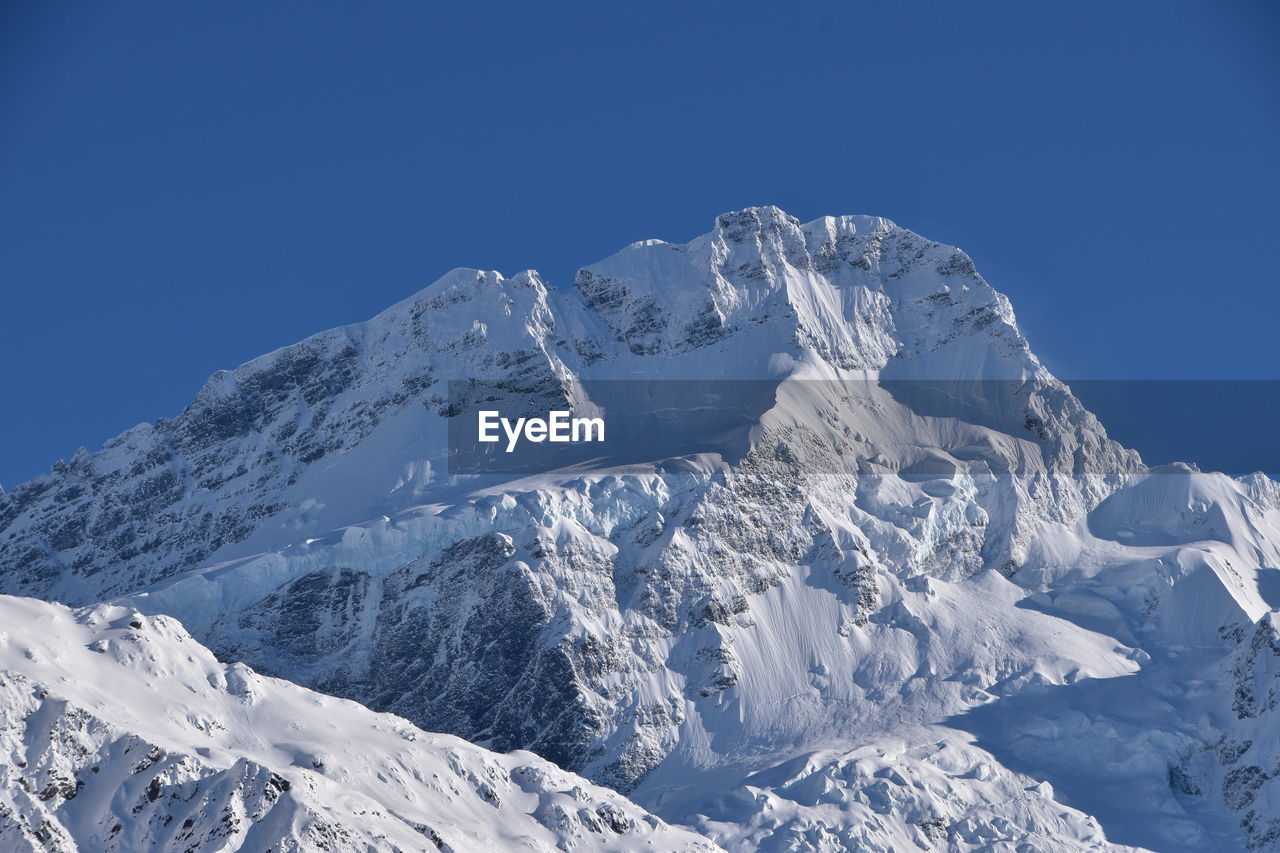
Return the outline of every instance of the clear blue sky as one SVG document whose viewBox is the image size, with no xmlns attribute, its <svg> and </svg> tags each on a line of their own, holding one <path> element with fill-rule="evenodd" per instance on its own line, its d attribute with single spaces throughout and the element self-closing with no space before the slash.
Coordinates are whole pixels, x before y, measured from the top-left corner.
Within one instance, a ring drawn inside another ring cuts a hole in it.
<svg viewBox="0 0 1280 853">
<path fill-rule="evenodd" d="M 1265 2 L 609 3 L 91 2 L 8 0 L 0 13 L 0 360 L 0 483 L 12 486 L 140 421 L 177 414 L 209 374 L 334 325 L 364 319 L 456 266 L 537 270 L 564 286 L 578 267 L 645 236 L 684 241 L 709 229 L 717 212 L 774 202 L 804 220 L 828 213 L 876 213 L 969 251 L 992 284 L 1009 294 L 1035 349 L 1063 377 L 1276 378 L 1280 212 L 1280 4 Z"/>
</svg>

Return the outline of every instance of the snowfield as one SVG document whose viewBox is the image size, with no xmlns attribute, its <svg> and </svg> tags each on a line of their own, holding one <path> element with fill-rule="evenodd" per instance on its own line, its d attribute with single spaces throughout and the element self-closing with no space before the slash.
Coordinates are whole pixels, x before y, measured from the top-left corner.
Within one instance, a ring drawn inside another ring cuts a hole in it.
<svg viewBox="0 0 1280 853">
<path fill-rule="evenodd" d="M 1236 479 L 1183 464 L 1152 468 L 1117 442 L 1033 354 L 1006 299 L 982 279 L 967 256 L 876 217 L 829 217 L 805 224 L 767 206 L 721 215 L 710 233 L 682 245 L 646 239 L 580 271 L 571 290 L 550 289 L 537 275 L 459 269 L 367 322 L 329 331 L 214 376 L 180 416 L 138 426 L 0 497 L 0 591 L 85 607 L 78 611 L 6 597 L 5 681 L 3 838 L 92 850 L 196 843 L 191 849 L 639 849 L 763 851 L 1280 851 L 1280 634 L 1280 484 L 1260 474 Z M 513 418 L 562 410 L 614 416 L 656 407 L 661 417 L 600 457 L 546 470 L 460 474 L 449 452 L 449 424 L 478 405 Z M 698 381 L 724 390 L 710 407 Z"/>
</svg>

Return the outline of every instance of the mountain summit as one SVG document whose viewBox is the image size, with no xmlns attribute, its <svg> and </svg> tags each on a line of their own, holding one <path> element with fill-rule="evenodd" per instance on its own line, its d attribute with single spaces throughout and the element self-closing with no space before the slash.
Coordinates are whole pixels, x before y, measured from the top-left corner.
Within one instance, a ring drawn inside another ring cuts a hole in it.
<svg viewBox="0 0 1280 853">
<path fill-rule="evenodd" d="M 1105 433 L 1040 366 L 1017 328 L 1009 302 L 979 277 L 967 256 L 875 217 L 827 217 L 804 225 L 776 208 L 763 206 L 716 217 L 716 230 L 684 245 L 645 240 L 580 271 L 570 292 L 550 291 L 533 270 L 506 279 L 498 272 L 457 269 L 366 323 L 331 330 L 213 376 L 179 417 L 140 425 L 0 497 L 5 591 L 84 603 L 154 583 L 199 564 L 247 554 L 430 501 L 444 484 L 447 387 L 449 380 L 504 382 L 515 392 L 556 397 L 566 382 L 591 379 L 765 379 L 1018 380 L 1055 389 L 1052 401 L 1028 393 L 1028 407 L 1052 405 L 1046 416 L 1079 420 L 1078 440 L 1105 443 Z M 1136 455 L 1102 443 L 1090 461 L 1105 480 L 1136 469 Z"/>
</svg>

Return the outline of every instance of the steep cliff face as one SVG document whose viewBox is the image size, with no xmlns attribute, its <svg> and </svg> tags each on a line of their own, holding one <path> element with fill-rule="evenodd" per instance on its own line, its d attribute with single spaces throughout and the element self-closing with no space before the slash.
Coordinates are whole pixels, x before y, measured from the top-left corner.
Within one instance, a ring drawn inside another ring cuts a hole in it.
<svg viewBox="0 0 1280 853">
<path fill-rule="evenodd" d="M 0 589 L 79 603 L 117 597 L 145 612 L 171 614 L 221 656 L 500 750 L 527 748 L 739 849 L 899 849 L 905 843 L 980 849 L 997 841 L 1043 849 L 1097 849 L 1110 833 L 1013 759 L 1023 744 L 972 742 L 978 712 L 1051 687 L 1119 682 L 1182 645 L 1225 656 L 1224 627 L 1254 622 L 1269 610 L 1262 568 L 1280 564 L 1276 484 L 1179 470 L 1147 472 L 1031 354 L 1006 299 L 984 282 L 966 255 L 871 216 L 799 221 L 772 207 L 721 215 L 712 232 L 684 245 L 645 240 L 580 271 L 571 291 L 553 292 L 531 271 L 512 277 L 461 269 L 366 323 L 325 333 L 214 378 L 179 418 L 141 426 L 0 498 Z M 467 475 L 451 469 L 446 436 L 462 410 L 455 391 L 531 411 L 593 403 L 592 382 L 643 390 L 705 380 L 750 388 L 749 424 L 711 442 L 693 411 L 677 411 L 669 428 L 690 430 L 695 452 L 668 455 L 638 437 L 623 464 L 589 463 L 535 473 Z M 1175 763 L 1190 740 L 1166 738 L 1159 761 Z"/>
</svg>

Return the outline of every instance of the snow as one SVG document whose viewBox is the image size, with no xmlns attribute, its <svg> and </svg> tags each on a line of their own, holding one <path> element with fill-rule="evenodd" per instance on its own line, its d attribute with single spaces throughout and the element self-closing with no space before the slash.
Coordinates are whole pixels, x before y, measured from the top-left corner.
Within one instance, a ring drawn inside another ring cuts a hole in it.
<svg viewBox="0 0 1280 853">
<path fill-rule="evenodd" d="M 190 851 L 291 849 L 510 850 L 714 850 L 714 845 L 685 831 L 671 828 L 619 797 L 555 767 L 531 753 L 494 754 L 457 738 L 422 732 L 403 719 L 257 674 L 240 664 L 221 664 L 168 616 L 145 616 L 122 606 L 103 605 L 75 611 L 30 599 L 0 596 L 0 624 L 6 625 L 0 652 L 0 842 L 6 850 L 46 850 L 45 839 L 61 850 L 185 849 Z"/>
<path fill-rule="evenodd" d="M 1273 608 L 1280 600 L 1280 485 L 1262 475 L 1237 479 L 1183 465 L 1146 469 L 1036 360 L 1007 300 L 981 278 L 966 255 L 875 217 L 828 217 L 805 224 L 768 206 L 722 215 L 711 232 L 685 244 L 646 240 L 582 269 L 571 292 L 549 290 L 537 274 L 458 269 L 367 322 L 330 331 L 214 377 L 180 418 L 141 426 L 0 499 L 0 589 L 77 603 L 118 602 L 75 614 L 6 598 L 16 624 L 2 660 L 102 721 L 219 773 L 275 773 L 294 782 L 294 818 L 270 809 L 248 822 L 279 838 L 324 819 L 400 838 L 406 824 L 351 816 L 394 808 L 441 833 L 517 832 L 544 845 L 597 836 L 507 786 L 497 826 L 477 784 L 455 781 L 457 815 L 401 780 L 408 766 L 441 776 L 440 749 L 516 780 L 514 761 L 649 820 L 598 782 L 732 850 L 1277 850 L 1280 791 L 1272 792 L 1279 655 Z M 546 411 L 590 402 L 615 417 L 653 399 L 670 411 L 616 457 L 533 473 L 459 475 L 446 453 L 450 380 L 484 378 L 486 392 Z M 170 650 L 197 647 L 169 617 L 225 658 L 466 736 L 482 746 L 418 732 L 423 755 L 402 756 L 403 721 L 217 662 L 202 649 L 185 665 Z M 713 380 L 748 424 L 663 397 L 672 380 Z M 105 625 L 133 607 L 166 639 L 155 664 Z M 78 839 L 108 806 L 87 788 L 54 816 Z M 310 778 L 317 755 L 327 768 L 351 762 L 349 791 Z M 536 748 L 579 776 L 480 748 Z M 265 783 L 234 785 L 244 815 L 264 801 Z M 39 643 L 12 644 L 44 619 L 59 628 Z M 26 713 L 38 707 L 26 687 L 8 699 Z M 508 844 L 512 838 L 479 834 L 460 844 Z M 188 694 L 211 704 L 193 722 Z M 137 715 L 141 695 L 159 715 Z"/>
</svg>

